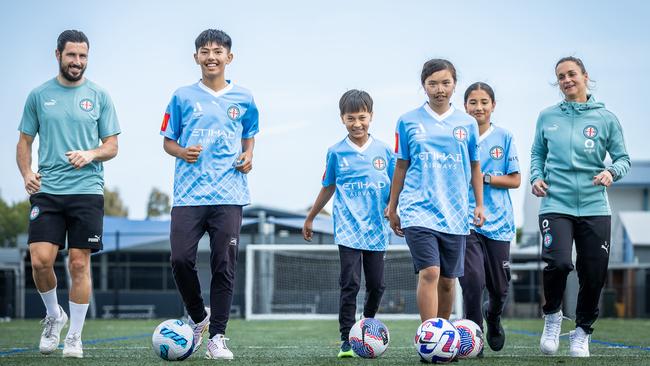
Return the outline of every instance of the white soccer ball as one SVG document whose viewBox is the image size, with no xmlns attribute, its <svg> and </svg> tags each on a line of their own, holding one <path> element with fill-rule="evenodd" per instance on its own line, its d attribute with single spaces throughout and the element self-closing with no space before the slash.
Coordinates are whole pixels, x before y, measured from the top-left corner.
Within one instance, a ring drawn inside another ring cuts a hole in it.
<svg viewBox="0 0 650 366">
<path fill-rule="evenodd" d="M 169 361 L 178 361 L 186 359 L 192 354 L 194 346 L 193 337 L 193 330 L 189 325 L 178 319 L 169 319 L 159 324 L 154 331 L 152 338 L 153 351 L 160 357 Z"/>
<path fill-rule="evenodd" d="M 388 328 L 379 320 L 372 318 L 364 318 L 355 323 L 351 329 L 349 335 L 349 340 L 351 347 L 355 354 L 363 358 L 375 358 L 381 356 L 386 350 L 389 344 L 389 335 Z"/>
<path fill-rule="evenodd" d="M 475 357 L 482 351 L 484 346 L 483 333 L 478 325 L 470 319 L 457 319 L 452 322 L 460 334 L 460 345 L 458 354 L 458 358 L 462 359 Z"/>
<path fill-rule="evenodd" d="M 435 363 L 446 363 L 452 361 L 458 353 L 460 342 L 460 335 L 457 330 L 448 320 L 441 318 L 432 318 L 423 322 L 418 328 L 415 335 L 414 344 L 418 353 L 423 361 Z"/>
</svg>

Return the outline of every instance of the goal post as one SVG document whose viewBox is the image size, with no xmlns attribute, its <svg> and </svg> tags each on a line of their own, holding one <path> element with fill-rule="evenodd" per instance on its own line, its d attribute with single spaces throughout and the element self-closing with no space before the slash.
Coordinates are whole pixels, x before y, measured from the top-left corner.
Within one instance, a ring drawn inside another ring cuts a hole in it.
<svg viewBox="0 0 650 366">
<path fill-rule="evenodd" d="M 338 249 L 337 245 L 301 244 L 291 245 L 259 244 L 246 246 L 245 305 L 246 320 L 338 319 L 339 299 L 339 273 L 340 269 Z M 377 316 L 382 319 L 419 319 L 416 297 L 417 279 L 407 245 L 389 245 L 386 255 L 384 274 L 386 287 Z M 365 279 L 362 272 L 361 285 L 357 300 L 357 319 L 362 312 L 365 296 Z M 462 314 L 461 292 L 457 283 L 456 299 L 453 318 Z"/>
</svg>

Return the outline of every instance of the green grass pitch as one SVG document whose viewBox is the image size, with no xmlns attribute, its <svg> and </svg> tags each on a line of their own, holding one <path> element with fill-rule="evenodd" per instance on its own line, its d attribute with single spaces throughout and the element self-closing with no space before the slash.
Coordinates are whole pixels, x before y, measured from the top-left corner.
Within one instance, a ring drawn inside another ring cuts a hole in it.
<svg viewBox="0 0 650 366">
<path fill-rule="evenodd" d="M 246 321 L 237 319 L 230 322 L 228 328 L 229 346 L 236 356 L 233 361 L 204 360 L 205 343 L 198 352 L 182 363 L 191 365 L 220 363 L 234 365 L 421 365 L 411 341 L 419 322 L 415 320 L 385 321 L 390 331 L 390 346 L 382 357 L 374 360 L 354 359 L 339 360 L 335 357 L 338 350 L 338 325 L 336 321 Z M 161 365 L 169 363 L 156 357 L 151 348 L 151 333 L 160 320 L 87 320 L 83 335 L 85 359 L 81 360 L 62 359 L 61 350 L 47 356 L 41 355 L 37 349 L 41 328 L 37 320 L 18 320 L 0 324 L 0 365 L 69 365 L 80 364 L 105 365 Z M 588 359 L 577 359 L 568 357 L 568 337 L 562 336 L 559 355 L 554 357 L 542 356 L 539 350 L 539 334 L 543 326 L 542 319 L 528 320 L 504 319 L 507 336 L 506 345 L 501 352 L 495 353 L 486 348 L 485 359 L 462 360 L 452 365 L 587 365 L 591 366 L 650 365 L 650 320 L 628 320 L 602 319 L 597 322 L 590 349 L 592 357 Z M 566 333 L 572 328 L 572 322 L 565 320 L 562 333 Z"/>
</svg>

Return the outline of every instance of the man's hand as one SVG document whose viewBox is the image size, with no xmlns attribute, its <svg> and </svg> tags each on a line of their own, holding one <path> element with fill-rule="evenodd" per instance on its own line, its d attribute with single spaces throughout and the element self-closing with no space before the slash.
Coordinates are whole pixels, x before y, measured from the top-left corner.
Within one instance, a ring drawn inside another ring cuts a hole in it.
<svg viewBox="0 0 650 366">
<path fill-rule="evenodd" d="M 399 216 L 396 211 L 397 210 L 388 210 L 388 217 L 390 224 L 391 229 L 393 230 L 396 235 L 400 237 L 404 237 L 404 233 L 401 227 L 401 221 Z"/>
<path fill-rule="evenodd" d="M 31 195 L 36 193 L 40 190 L 41 182 L 41 177 L 40 173 L 37 173 L 29 172 L 23 177 L 24 179 L 24 186 L 27 192 L 27 193 Z"/>
<path fill-rule="evenodd" d="M 95 153 L 92 151 L 75 150 L 73 151 L 69 151 L 65 153 L 65 154 L 69 161 L 71 165 L 75 166 L 75 169 L 79 169 L 85 166 L 91 162 L 95 159 Z"/>
<path fill-rule="evenodd" d="M 484 223 L 486 219 L 485 215 L 484 208 L 483 206 L 476 206 L 474 210 L 474 225 L 478 227 L 481 227 Z"/>
</svg>

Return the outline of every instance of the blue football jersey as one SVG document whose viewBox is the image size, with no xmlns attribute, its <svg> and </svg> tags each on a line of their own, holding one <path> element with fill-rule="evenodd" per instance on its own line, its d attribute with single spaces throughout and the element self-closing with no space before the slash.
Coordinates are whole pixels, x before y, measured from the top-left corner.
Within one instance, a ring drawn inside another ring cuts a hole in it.
<svg viewBox="0 0 650 366">
<path fill-rule="evenodd" d="M 396 159 L 408 160 L 409 164 L 402 192 L 399 197 L 399 211 L 402 228 L 418 226 L 445 233 L 460 235 L 469 234 L 469 224 L 467 220 L 469 186 L 471 181 L 471 169 L 470 162 L 479 160 L 477 144 L 479 134 L 475 119 L 466 113 L 451 107 L 445 114 L 437 115 L 426 102 L 423 106 L 405 114 L 398 121 L 396 131 Z"/>
<path fill-rule="evenodd" d="M 481 135 L 478 142 L 482 173 L 494 176 L 499 176 L 519 172 L 518 157 L 511 133 L 505 129 L 492 125 L 488 131 Z M 486 220 L 482 227 L 473 227 L 472 229 L 493 240 L 510 241 L 514 239 L 516 230 L 512 205 L 509 193 L 509 189 L 499 188 L 484 184 L 484 204 Z M 470 189 L 469 223 L 473 223 L 473 211 L 476 205 L 471 184 Z"/>
<path fill-rule="evenodd" d="M 394 169 L 395 161 L 394 155 L 388 145 L 371 137 L 363 147 L 358 147 L 347 136 L 344 140 L 329 148 L 326 161 L 326 169 L 322 181 L 324 187 L 336 185 L 333 209 L 335 243 L 356 249 L 378 251 L 385 251 L 390 237 L 390 228 L 388 220 L 384 218 L 384 210 L 388 204 L 390 193 L 390 185 Z"/>
<path fill-rule="evenodd" d="M 176 90 L 166 110 L 161 128 L 160 135 L 178 142 L 181 147 L 201 145 L 203 149 L 196 163 L 188 163 L 177 157 L 175 167 L 173 206 L 223 205 L 245 205 L 250 203 L 250 197 L 246 175 L 235 169 L 236 161 L 242 151 L 241 139 L 252 138 L 258 131 L 258 111 L 250 91 L 228 81 L 228 86 L 217 93 L 200 82 Z"/>
</svg>

